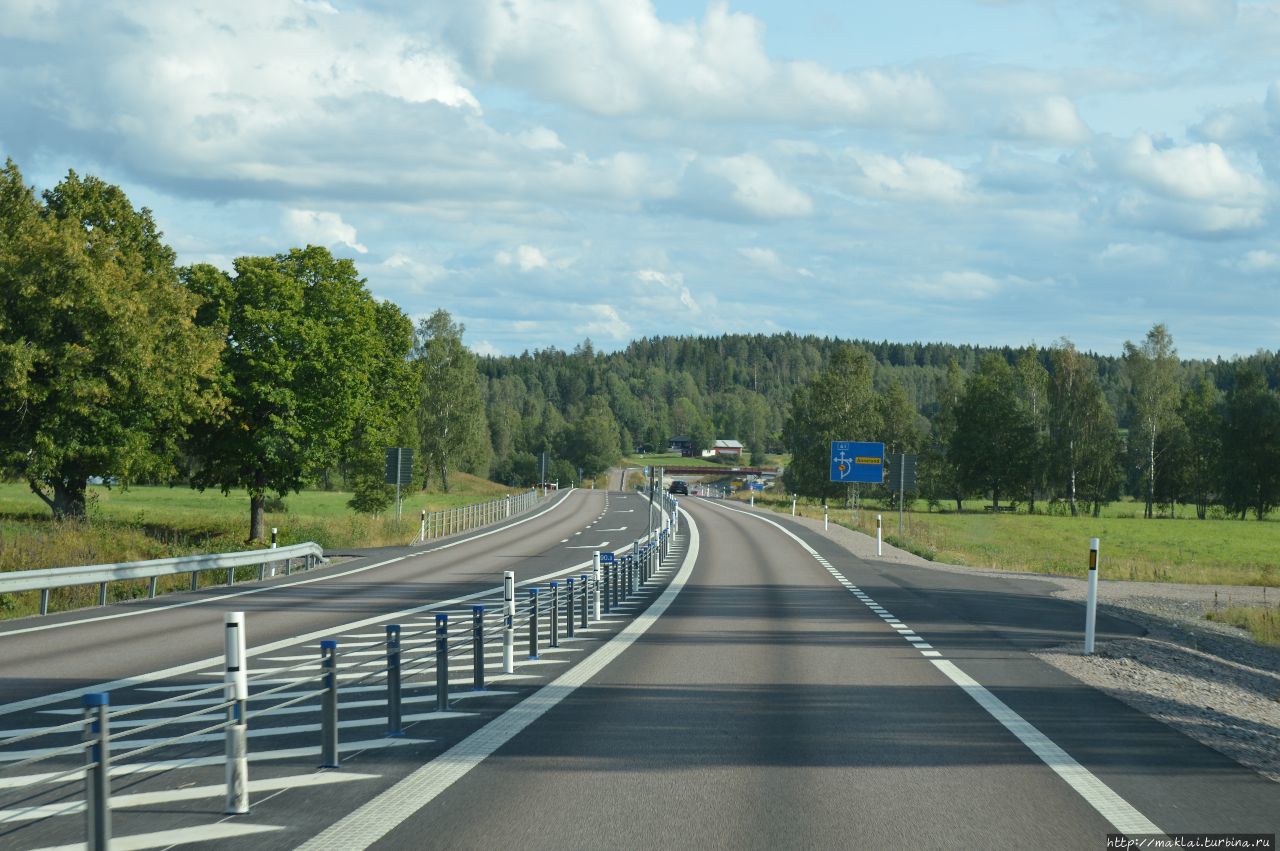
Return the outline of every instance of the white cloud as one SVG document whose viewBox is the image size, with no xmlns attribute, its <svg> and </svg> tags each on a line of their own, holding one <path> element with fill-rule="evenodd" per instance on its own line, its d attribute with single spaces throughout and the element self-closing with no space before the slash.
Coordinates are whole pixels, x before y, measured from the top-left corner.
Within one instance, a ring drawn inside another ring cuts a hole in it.
<svg viewBox="0 0 1280 851">
<path fill-rule="evenodd" d="M 777 253 L 771 249 L 756 247 L 739 248 L 739 253 L 753 265 L 769 272 L 776 273 L 786 269 L 779 259 Z"/>
<path fill-rule="evenodd" d="M 487 340 L 481 340 L 469 345 L 470 350 L 479 356 L 488 357 L 498 356 L 503 353 L 495 346 Z"/>
<path fill-rule="evenodd" d="M 781 219 L 809 216 L 813 211 L 813 202 L 807 194 L 778 175 L 767 162 L 752 153 L 729 157 L 700 157 L 693 162 L 686 176 L 685 197 L 695 207 L 711 209 L 718 199 L 726 196 L 739 213 L 762 219 Z"/>
<path fill-rule="evenodd" d="M 495 260 L 501 267 L 516 265 L 523 274 L 538 269 L 547 268 L 549 264 L 548 260 L 541 250 L 534 246 L 522 244 L 513 252 L 500 251 L 495 255 Z"/>
<path fill-rule="evenodd" d="M 1244 273 L 1260 273 L 1276 271 L 1280 271 L 1280 254 L 1265 250 L 1258 249 L 1249 251 L 1235 263 L 1235 267 Z"/>
<path fill-rule="evenodd" d="M 578 333 L 594 337 L 620 341 L 628 339 L 632 331 L 630 324 L 623 320 L 615 308 L 607 304 L 583 305 L 583 311 L 587 317 L 586 321 L 577 325 L 575 329 Z"/>
<path fill-rule="evenodd" d="M 1098 254 L 1098 259 L 1107 262 L 1113 262 L 1152 265 L 1164 262 L 1167 258 L 1166 252 L 1158 246 L 1148 244 L 1112 243 Z"/>
<path fill-rule="evenodd" d="M 396 273 L 408 276 L 419 282 L 430 282 L 446 276 L 449 271 L 442 266 L 437 264 L 425 263 L 401 252 L 396 252 L 378 264 L 378 268 L 391 273 Z"/>
<path fill-rule="evenodd" d="M 293 237 L 308 243 L 325 246 L 344 245 L 362 254 L 367 253 L 368 249 L 357 241 L 357 232 L 354 227 L 345 223 L 338 213 L 293 209 L 288 209 L 284 217 L 285 225 Z"/>
<path fill-rule="evenodd" d="M 517 139 L 524 145 L 532 150 L 545 151 L 564 149 L 564 145 L 557 134 L 551 129 L 540 126 L 522 132 L 517 135 Z"/>
<path fill-rule="evenodd" d="M 611 117 L 654 113 L 717 120 L 783 119 L 819 123 L 845 123 L 922 127 L 938 125 L 945 110 L 931 80 L 919 71 L 876 69 L 838 73 L 811 62 L 775 62 L 768 57 L 763 45 L 764 25 L 758 18 L 731 10 L 723 0 L 710 3 L 703 20 L 674 23 L 662 21 L 651 3 L 632 0 L 547 0 L 482 0 L 457 7 L 453 28 L 467 45 L 466 58 L 476 74 L 519 86 L 597 114 Z"/>
<path fill-rule="evenodd" d="M 918 278 L 905 282 L 904 286 L 911 291 L 920 296 L 942 300 L 955 301 L 982 300 L 994 296 L 1001 288 L 1000 283 L 989 275 L 979 272 L 971 271 L 948 272 L 935 276 Z"/>
<path fill-rule="evenodd" d="M 653 269 L 642 269 L 635 274 L 642 283 L 649 284 L 656 284 L 677 296 L 679 304 L 685 309 L 695 314 L 702 313 L 702 308 L 693 297 L 691 292 L 684 282 L 683 276 L 680 272 L 668 273 Z"/>
<path fill-rule="evenodd" d="M 1190 29 L 1215 28 L 1224 26 L 1235 20 L 1238 8 L 1236 0 L 1128 0 L 1128 3 L 1139 11 L 1155 19 Z"/>
<path fill-rule="evenodd" d="M 1092 134 L 1088 127 L 1080 117 L 1072 101 L 1060 95 L 1052 95 L 1030 106 L 1022 108 L 1011 117 L 1005 129 L 1012 137 L 1061 146 L 1075 146 L 1088 141 Z"/>
<path fill-rule="evenodd" d="M 1252 206 L 1258 205 L 1265 196 L 1265 187 L 1258 178 L 1235 167 L 1220 146 L 1214 143 L 1158 147 L 1150 135 L 1139 133 L 1125 146 L 1115 153 L 1117 169 L 1147 189 L 1168 197 L 1193 201 Z"/>
<path fill-rule="evenodd" d="M 940 160 L 923 156 L 908 154 L 899 159 L 883 155 L 849 151 L 860 173 L 854 176 L 854 181 L 859 190 L 871 196 L 904 201 L 959 202 L 965 200 L 970 193 L 970 180 L 962 171 Z"/>
</svg>

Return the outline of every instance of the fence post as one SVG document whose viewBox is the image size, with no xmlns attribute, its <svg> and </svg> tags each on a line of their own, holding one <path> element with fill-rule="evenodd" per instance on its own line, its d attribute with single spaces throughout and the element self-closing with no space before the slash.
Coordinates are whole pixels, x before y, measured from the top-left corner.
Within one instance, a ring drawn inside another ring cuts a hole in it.
<svg viewBox="0 0 1280 851">
<path fill-rule="evenodd" d="M 448 613 L 437 613 L 435 618 L 436 628 L 436 680 L 437 712 L 448 712 L 449 677 L 448 638 Z"/>
<path fill-rule="evenodd" d="M 90 851 L 107 851 L 111 841 L 108 714 L 109 708 L 109 692 L 85 693 L 82 700 L 84 711 L 84 739 L 86 759 L 86 830 L 87 846 Z"/>
<path fill-rule="evenodd" d="M 401 724 L 401 626 L 397 624 L 388 624 L 386 628 L 387 678 L 387 701 L 388 737 L 400 737 L 404 735 Z"/>
<path fill-rule="evenodd" d="M 484 671 L 484 617 L 485 607 L 481 605 L 473 605 L 473 691 L 481 691 L 485 690 Z"/>
<path fill-rule="evenodd" d="M 226 758 L 225 774 L 226 788 L 226 814 L 245 814 L 249 812 L 247 734 L 247 702 L 248 698 L 245 623 L 243 612 L 229 612 L 224 614 L 225 649 L 224 700 L 234 701 L 227 709 L 227 723 L 225 740 Z"/>
<path fill-rule="evenodd" d="M 504 631 L 503 654 L 503 670 L 505 674 L 514 674 L 514 620 L 516 612 L 514 581 L 514 571 L 504 571 Z"/>
<path fill-rule="evenodd" d="M 529 589 L 529 608 L 530 612 L 529 621 L 529 659 L 538 659 L 538 591 L 536 587 Z"/>
<path fill-rule="evenodd" d="M 321 738 L 321 768 L 339 768 L 338 743 L 338 700 L 336 666 L 337 640 L 325 639 L 320 642 L 322 679 L 322 685 L 325 689 L 322 699 Z"/>
<path fill-rule="evenodd" d="M 550 647 L 555 648 L 559 646 L 559 586 L 557 581 L 550 581 L 551 598 L 550 609 Z"/>
</svg>

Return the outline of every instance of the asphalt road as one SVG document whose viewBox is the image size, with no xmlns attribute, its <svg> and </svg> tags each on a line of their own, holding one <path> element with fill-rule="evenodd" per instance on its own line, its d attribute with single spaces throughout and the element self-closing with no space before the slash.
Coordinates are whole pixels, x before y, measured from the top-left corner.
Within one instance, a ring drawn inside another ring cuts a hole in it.
<svg viewBox="0 0 1280 851">
<path fill-rule="evenodd" d="M 940 572 L 857 559 L 821 535 L 778 516 L 713 501 L 684 499 L 688 519 L 662 572 L 631 605 L 536 660 L 521 659 L 516 678 L 494 681 L 487 693 L 459 693 L 448 714 L 422 714 L 400 739 L 385 739 L 377 700 L 359 708 L 352 690 L 341 770 L 316 771 L 314 756 L 284 752 L 315 745 L 315 732 L 263 725 L 261 747 L 286 755 L 251 764 L 259 783 L 250 815 L 221 818 L 218 798 L 174 800 L 172 790 L 220 783 L 221 765 L 168 768 L 117 782 L 114 794 L 162 795 L 116 812 L 117 836 L 159 833 L 146 848 L 187 842 L 209 848 L 540 848 L 989 847 L 1101 848 L 1117 822 L 1179 832 L 1263 832 L 1280 830 L 1280 788 L 1201 745 L 1040 663 L 1028 651 L 1080 638 L 1081 606 L 1043 596 L 1039 583 Z M 346 576 L 337 574 L 397 556 L 384 552 L 326 569 L 334 578 L 241 598 L 132 617 L 0 637 L 5 705 L 218 656 L 222 610 L 247 610 L 253 647 L 264 648 L 254 665 L 290 664 L 289 637 L 338 629 L 342 647 L 382 628 L 358 623 L 492 589 L 505 568 L 526 581 L 581 564 L 596 544 L 621 545 L 643 532 L 645 502 L 636 497 L 577 492 L 545 514 L 507 531 Z M 81 839 L 83 827 L 69 816 L 5 822 L 0 811 L 0 847 L 29 848 Z M 46 706 L 9 711 L 6 727 L 52 723 Z M 212 681 L 185 671 L 151 682 L 189 687 Z M 1100 638 L 1138 631 L 1126 622 L 1100 618 Z M 93 661 L 75 666 L 63 659 L 69 646 L 83 646 Z M 429 703 L 430 681 L 405 691 Z M 147 686 L 133 684 L 118 692 L 125 701 Z"/>
</svg>

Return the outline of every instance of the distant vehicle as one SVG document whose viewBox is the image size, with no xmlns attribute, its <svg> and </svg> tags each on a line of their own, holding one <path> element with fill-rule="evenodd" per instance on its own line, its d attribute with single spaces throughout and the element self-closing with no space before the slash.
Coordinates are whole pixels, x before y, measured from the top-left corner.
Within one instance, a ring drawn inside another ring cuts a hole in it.
<svg viewBox="0 0 1280 851">
<path fill-rule="evenodd" d="M 669 494 L 678 494 L 689 495 L 688 484 L 682 480 L 673 480 L 669 487 Z"/>
</svg>

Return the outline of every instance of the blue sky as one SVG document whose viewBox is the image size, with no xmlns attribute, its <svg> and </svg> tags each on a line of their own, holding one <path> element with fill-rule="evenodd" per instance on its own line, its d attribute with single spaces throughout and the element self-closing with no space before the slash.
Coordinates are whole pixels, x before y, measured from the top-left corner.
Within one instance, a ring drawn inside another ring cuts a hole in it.
<svg viewBox="0 0 1280 851">
<path fill-rule="evenodd" d="M 443 306 L 465 325 L 470 346 L 493 354 L 574 345 L 588 337 L 604 351 L 648 335 L 787 331 L 854 338 L 1046 345 L 1065 335 L 1083 348 L 1112 353 L 1164 321 L 1184 357 L 1230 356 L 1280 346 L 1280 0 L 1005 0 L 879 3 L 508 0 L 408 3 L 329 0 L 223 0 L 219 3 L 0 1 L 0 155 L 14 158 L 37 187 L 50 187 L 71 167 L 115 182 L 154 213 L 182 261 L 230 265 L 232 258 L 316 242 L 355 259 L 372 290 L 417 318 Z"/>
</svg>

